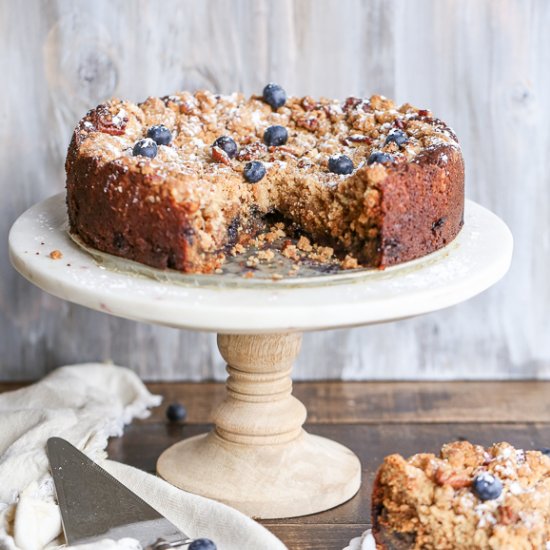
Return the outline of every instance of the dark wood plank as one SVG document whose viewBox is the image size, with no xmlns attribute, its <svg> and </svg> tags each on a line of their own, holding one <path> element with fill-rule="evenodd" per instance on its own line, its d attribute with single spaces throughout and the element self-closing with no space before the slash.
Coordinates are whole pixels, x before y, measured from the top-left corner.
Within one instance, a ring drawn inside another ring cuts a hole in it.
<svg viewBox="0 0 550 550">
<path fill-rule="evenodd" d="M 308 423 L 386 423 L 417 422 L 440 423 L 463 422 L 550 422 L 550 382 L 530 381 L 496 382 L 477 382 L 300 382 L 294 384 L 294 395 L 306 404 L 308 411 Z M 166 403 L 180 400 L 188 406 L 188 423 L 205 423 L 211 421 L 211 410 L 224 398 L 225 390 L 221 383 L 148 383 L 151 391 L 165 396 L 165 404 L 153 411 L 150 422 L 162 420 Z"/>
<path fill-rule="evenodd" d="M 30 384 L 29 382 L 0 382 L 0 393 L 4 393 L 3 392 L 15 390 Z"/>
<path fill-rule="evenodd" d="M 385 455 L 397 452 L 406 456 L 420 451 L 437 452 L 443 443 L 462 438 L 484 445 L 503 440 L 521 448 L 550 447 L 550 415 L 547 396 L 550 389 L 550 382 L 363 383 L 315 382 L 295 384 L 295 394 L 308 406 L 309 414 L 306 429 L 313 433 L 331 438 L 349 447 L 360 457 L 363 467 L 363 484 L 358 494 L 348 502 L 334 509 L 311 516 L 261 522 L 279 536 L 291 550 L 312 550 L 341 549 L 368 526 L 370 519 L 370 493 L 376 469 Z M 156 460 L 164 449 L 180 440 L 210 430 L 210 412 L 224 396 L 224 386 L 218 383 L 150 383 L 150 390 L 165 397 L 164 404 L 154 410 L 150 418 L 135 422 L 126 428 L 124 436 L 110 440 L 108 451 L 109 457 L 154 473 Z M 172 424 L 165 421 L 164 412 L 167 403 L 178 400 L 186 404 L 189 413 L 186 423 Z M 21 385 L 0 383 L 0 391 L 8 391 Z"/>
<path fill-rule="evenodd" d="M 550 425 L 529 423 L 501 424 L 458 423 L 430 425 L 423 424 L 341 425 L 320 424 L 308 426 L 310 432 L 329 437 L 346 445 L 359 455 L 363 465 L 363 482 L 360 491 L 353 499 L 334 509 L 310 516 L 280 520 L 267 520 L 263 522 L 268 528 L 273 527 L 284 542 L 291 548 L 324 548 L 320 546 L 306 546 L 310 543 L 311 528 L 303 526 L 330 525 L 366 525 L 370 520 L 370 495 L 375 471 L 385 455 L 397 452 L 407 455 L 422 451 L 437 452 L 443 443 L 463 438 L 485 445 L 498 441 L 505 440 L 520 448 L 535 448 L 550 445 Z M 165 448 L 183 438 L 208 430 L 209 425 L 194 425 L 172 426 L 165 424 L 135 424 L 129 426 L 123 438 L 111 440 L 108 451 L 110 457 L 151 472 L 155 469 L 156 459 Z M 338 538 L 338 545 L 333 546 L 343 548 L 356 531 L 346 529 L 335 530 L 332 536 Z M 282 526 L 294 526 L 288 529 Z"/>
<path fill-rule="evenodd" d="M 326 524 L 317 524 L 303 525 L 298 528 L 293 524 L 280 523 L 266 525 L 274 534 L 282 540 L 290 550 L 340 550 L 345 547 L 352 538 L 360 536 L 366 529 L 370 528 L 370 524 L 344 524 L 340 525 Z"/>
<path fill-rule="evenodd" d="M 426 423 L 481 422 L 507 423 L 516 421 L 527 422 L 550 422 L 550 382 L 540 381 L 470 382 L 299 382 L 294 384 L 294 394 L 308 407 L 308 422 L 325 424 L 428 422 Z M 225 390 L 223 383 L 211 382 L 194 383 L 184 382 L 147 383 L 151 391 L 164 396 L 164 404 L 154 410 L 146 422 L 153 423 L 164 421 L 164 412 L 167 404 L 174 401 L 182 401 L 188 408 L 188 424 L 202 424 L 210 422 L 212 409 L 224 398 Z M 0 383 L 0 392 L 21 388 L 25 383 Z"/>
</svg>

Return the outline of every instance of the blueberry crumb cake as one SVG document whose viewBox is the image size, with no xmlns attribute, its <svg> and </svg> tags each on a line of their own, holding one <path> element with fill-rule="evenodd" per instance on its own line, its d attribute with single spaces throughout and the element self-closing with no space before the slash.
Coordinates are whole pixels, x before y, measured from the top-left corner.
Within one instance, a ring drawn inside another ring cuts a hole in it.
<svg viewBox="0 0 550 550">
<path fill-rule="evenodd" d="M 379 550 L 547 550 L 550 546 L 550 459 L 548 450 L 526 451 L 516 449 L 507 443 L 498 443 L 487 449 L 464 441 L 444 445 L 439 456 L 425 453 L 415 455 L 406 460 L 397 454 L 386 457 L 376 476 L 373 492 L 373 533 Z"/>
<path fill-rule="evenodd" d="M 68 212 L 71 232 L 92 248 L 163 269 L 170 268 L 189 273 L 209 273 L 220 269 L 229 253 L 233 255 L 263 232 L 277 228 L 283 235 L 288 231 L 304 239 L 303 244 L 319 257 L 338 260 L 342 268 L 390 266 L 431 253 L 455 239 L 463 223 L 464 193 L 464 168 L 460 147 L 452 130 L 429 111 L 406 104 L 399 106 L 381 96 L 340 100 L 289 97 L 281 86 L 268 83 L 261 96 L 217 95 L 206 91 L 184 92 L 161 98 L 149 98 L 141 104 L 113 99 L 90 111 L 76 126 L 66 160 Z M 305 253 L 296 243 L 282 239 L 283 244 Z"/>
</svg>

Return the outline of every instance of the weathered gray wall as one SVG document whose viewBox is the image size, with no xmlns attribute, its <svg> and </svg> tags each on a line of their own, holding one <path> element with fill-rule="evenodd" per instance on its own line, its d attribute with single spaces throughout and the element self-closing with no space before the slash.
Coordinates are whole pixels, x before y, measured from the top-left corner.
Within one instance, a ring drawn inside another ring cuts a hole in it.
<svg viewBox="0 0 550 550">
<path fill-rule="evenodd" d="M 454 127 L 462 142 L 467 163 L 468 195 L 497 212 L 510 226 L 517 239 L 513 266 L 506 279 L 484 295 L 452 309 L 413 320 L 377 327 L 308 335 L 296 371 L 296 378 L 324 377 L 371 378 L 550 377 L 550 75 L 550 2 L 544 0 L 227 0 L 146 1 L 0 0 L 0 187 L 0 379 L 36 378 L 58 364 L 108 358 L 136 369 L 145 379 L 224 377 L 212 335 L 185 333 L 116 319 L 49 297 L 23 280 L 8 264 L 6 238 L 11 223 L 30 205 L 64 188 L 63 161 L 72 127 L 87 109 L 112 94 L 135 99 L 176 90 L 203 87 L 222 92 L 258 92 L 270 79 L 282 83 L 291 93 L 342 97 L 376 92 L 431 108 Z"/>
</svg>

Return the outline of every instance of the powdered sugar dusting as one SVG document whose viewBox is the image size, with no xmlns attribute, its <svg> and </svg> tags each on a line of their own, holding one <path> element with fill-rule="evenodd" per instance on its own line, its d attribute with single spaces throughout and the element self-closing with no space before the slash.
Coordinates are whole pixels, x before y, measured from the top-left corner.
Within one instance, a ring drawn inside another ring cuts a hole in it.
<svg viewBox="0 0 550 550">
<path fill-rule="evenodd" d="M 343 154 L 351 158 L 355 167 L 367 168 L 363 163 L 373 150 L 388 152 L 398 161 L 412 161 L 424 148 L 447 144 L 457 145 L 446 125 L 423 114 L 428 112 L 406 105 L 399 107 L 383 96 L 373 96 L 369 99 L 325 100 L 317 101 L 311 98 L 289 98 L 286 105 L 276 111 L 266 108 L 265 102 L 255 99 L 248 100 L 242 94 L 216 95 L 203 91 L 193 94 L 184 92 L 168 96 L 163 100 L 167 113 L 172 113 L 165 121 L 172 121 L 174 136 L 172 148 L 187 168 L 194 166 L 198 176 L 211 161 L 210 144 L 221 135 L 231 135 L 241 148 L 251 143 L 262 143 L 263 130 L 270 125 L 281 124 L 289 129 L 290 137 L 287 146 L 263 151 L 258 147 L 254 152 L 254 159 L 265 163 L 298 159 L 304 162 L 297 168 L 309 173 L 316 170 L 320 184 L 337 183 L 343 179 L 327 170 L 328 158 L 332 155 Z M 118 110 L 111 120 L 112 125 L 120 126 L 126 123 L 140 132 L 136 106 L 127 102 L 119 102 Z M 161 100 L 152 98 L 140 105 L 146 116 L 150 109 L 162 122 Z M 401 146 L 386 142 L 386 138 L 398 130 L 407 134 L 408 141 Z M 93 148 L 94 155 L 100 156 L 105 143 L 96 138 L 100 131 L 89 134 L 89 139 L 99 140 Z M 115 158 L 115 142 L 110 142 L 106 148 L 108 162 Z M 122 143 L 118 156 L 126 158 L 133 143 Z M 243 167 L 237 161 L 229 164 L 236 176 Z M 213 164 L 219 171 L 227 173 L 227 165 Z M 142 125 L 141 132 L 143 138 L 148 128 Z M 174 155 L 166 155 L 170 162 L 175 162 Z M 90 121 L 86 121 L 86 129 L 91 127 Z M 177 121 L 173 125 L 174 110 Z"/>
<path fill-rule="evenodd" d="M 112 123 L 117 126 L 121 126 L 123 124 L 124 120 L 127 116 L 127 114 L 125 110 L 124 109 L 120 109 L 117 114 L 112 117 Z"/>
<path fill-rule="evenodd" d="M 507 446 L 500 450 L 500 451 L 495 457 L 496 460 L 505 460 L 509 459 L 512 455 L 513 450 L 511 446 Z"/>
</svg>

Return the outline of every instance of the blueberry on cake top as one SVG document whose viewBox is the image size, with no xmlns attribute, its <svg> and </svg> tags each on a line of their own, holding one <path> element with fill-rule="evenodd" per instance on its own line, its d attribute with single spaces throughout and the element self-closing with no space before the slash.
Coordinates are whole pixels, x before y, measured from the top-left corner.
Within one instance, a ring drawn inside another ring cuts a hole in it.
<svg viewBox="0 0 550 550">
<path fill-rule="evenodd" d="M 253 238 L 270 215 L 294 226 L 315 245 L 329 247 L 337 257 L 354 258 L 350 266 L 386 267 L 436 251 L 454 239 L 463 224 L 464 174 L 462 155 L 453 131 L 428 111 L 405 104 L 400 106 L 381 96 L 340 100 L 289 97 L 279 85 L 269 84 L 261 96 L 217 95 L 204 91 L 184 92 L 161 98 L 150 98 L 139 104 L 114 98 L 89 112 L 77 125 L 67 156 L 67 199 L 70 228 L 88 246 L 159 268 L 171 268 L 186 272 L 211 272 L 223 265 L 227 251 Z"/>
<path fill-rule="evenodd" d="M 525 451 L 516 449 L 507 443 L 498 443 L 487 449 L 463 441 L 444 445 L 439 456 L 427 453 L 417 454 L 407 460 L 397 454 L 386 457 L 378 471 L 373 490 L 373 533 L 379 550 L 536 550 L 544 550 L 550 546 L 550 457 L 538 451 Z"/>
</svg>

